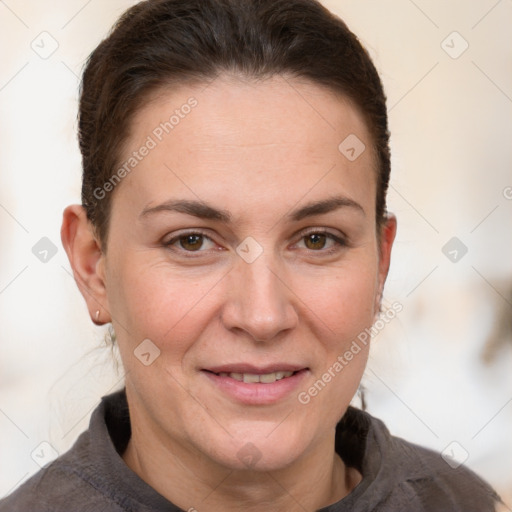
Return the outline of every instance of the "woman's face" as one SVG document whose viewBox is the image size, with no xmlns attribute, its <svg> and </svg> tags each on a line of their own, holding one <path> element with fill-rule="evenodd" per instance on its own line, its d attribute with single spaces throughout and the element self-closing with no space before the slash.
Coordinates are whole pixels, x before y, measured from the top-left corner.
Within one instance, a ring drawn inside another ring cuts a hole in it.
<svg viewBox="0 0 512 512">
<path fill-rule="evenodd" d="M 368 345 L 352 346 L 358 335 L 371 325 L 378 310 L 379 296 L 386 275 L 395 227 L 392 220 L 384 227 L 380 254 L 375 224 L 376 166 L 363 116 L 347 102 L 315 85 L 276 77 L 260 83 L 221 78 L 208 85 L 163 92 L 137 114 L 122 159 L 138 159 L 114 191 L 106 255 L 102 255 L 98 271 L 105 285 L 105 302 L 116 332 L 126 372 L 126 384 L 133 422 L 171 447 L 175 445 L 231 468 L 253 467 L 269 470 L 283 467 L 301 458 L 330 435 L 357 389 L 367 359 Z"/>
</svg>

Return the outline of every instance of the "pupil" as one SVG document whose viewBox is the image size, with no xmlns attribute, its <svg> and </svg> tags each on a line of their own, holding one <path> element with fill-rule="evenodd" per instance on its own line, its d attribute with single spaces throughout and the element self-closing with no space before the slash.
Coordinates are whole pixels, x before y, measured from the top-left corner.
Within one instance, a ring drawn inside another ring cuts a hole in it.
<svg viewBox="0 0 512 512">
<path fill-rule="evenodd" d="M 326 236 L 322 234 L 312 234 L 307 237 L 307 244 L 309 248 L 314 249 L 319 249 L 323 248 L 325 244 Z"/>
<path fill-rule="evenodd" d="M 196 250 L 201 247 L 202 243 L 202 235 L 187 235 L 181 240 L 181 244 L 184 249 L 195 250 Z"/>
</svg>

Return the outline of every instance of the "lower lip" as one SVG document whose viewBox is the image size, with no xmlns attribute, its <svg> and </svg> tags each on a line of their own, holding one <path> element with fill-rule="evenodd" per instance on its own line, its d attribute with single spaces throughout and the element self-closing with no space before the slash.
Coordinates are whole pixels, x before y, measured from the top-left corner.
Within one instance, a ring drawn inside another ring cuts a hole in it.
<svg viewBox="0 0 512 512">
<path fill-rule="evenodd" d="M 298 388 L 300 384 L 308 372 L 306 368 L 293 374 L 292 376 L 283 378 L 272 383 L 247 383 L 239 381 L 227 376 L 220 376 L 214 373 L 207 371 L 202 372 L 223 392 L 241 403 L 253 405 L 267 405 L 275 403 L 285 398 Z"/>
</svg>

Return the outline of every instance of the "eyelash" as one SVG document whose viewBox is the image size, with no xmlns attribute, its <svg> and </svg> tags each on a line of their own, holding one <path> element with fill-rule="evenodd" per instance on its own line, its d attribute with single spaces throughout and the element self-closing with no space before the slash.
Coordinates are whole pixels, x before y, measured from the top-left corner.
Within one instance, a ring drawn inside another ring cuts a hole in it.
<svg viewBox="0 0 512 512">
<path fill-rule="evenodd" d="M 329 249 L 318 249 L 320 250 L 305 249 L 311 253 L 317 253 L 322 256 L 331 255 L 337 252 L 343 248 L 349 246 L 348 241 L 343 237 L 338 236 L 324 229 L 314 229 L 314 228 L 301 234 L 299 241 L 303 241 L 307 236 L 315 234 L 318 235 L 324 235 L 329 239 L 335 242 L 335 245 Z M 174 251 L 186 254 L 189 258 L 198 257 L 201 253 L 208 252 L 203 250 L 194 251 L 190 251 L 180 248 L 177 250 L 171 247 L 176 243 L 186 236 L 195 235 L 199 235 L 215 243 L 207 233 L 199 229 L 181 233 L 175 236 L 171 239 L 163 243 L 164 247 Z"/>
</svg>

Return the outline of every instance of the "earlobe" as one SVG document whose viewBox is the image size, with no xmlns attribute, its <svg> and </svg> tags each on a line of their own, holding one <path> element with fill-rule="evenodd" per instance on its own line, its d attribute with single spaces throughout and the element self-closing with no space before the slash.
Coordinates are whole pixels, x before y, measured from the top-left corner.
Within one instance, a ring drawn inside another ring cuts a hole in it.
<svg viewBox="0 0 512 512">
<path fill-rule="evenodd" d="M 61 240 L 70 262 L 75 280 L 86 302 L 92 321 L 98 325 L 102 325 L 111 321 L 108 304 L 103 269 L 103 260 L 104 256 L 101 249 L 101 245 L 95 234 L 92 226 L 86 215 L 84 208 L 80 205 L 71 205 L 64 210 L 61 231 Z"/>
</svg>

